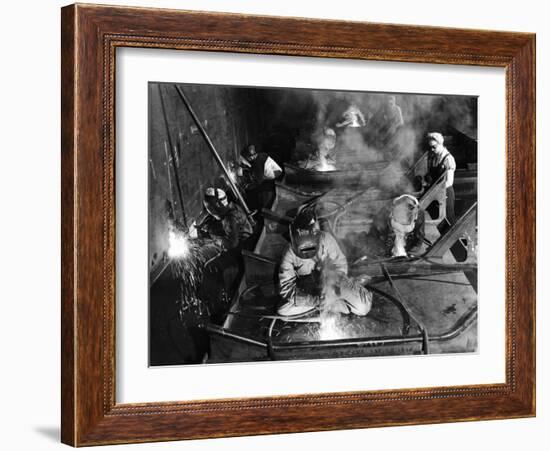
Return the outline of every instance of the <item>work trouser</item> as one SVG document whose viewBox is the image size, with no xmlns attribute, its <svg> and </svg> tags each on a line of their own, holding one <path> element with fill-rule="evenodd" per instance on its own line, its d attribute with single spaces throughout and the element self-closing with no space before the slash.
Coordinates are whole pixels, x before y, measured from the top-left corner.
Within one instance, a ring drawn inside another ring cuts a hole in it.
<svg viewBox="0 0 550 451">
<path fill-rule="evenodd" d="M 367 315 L 372 306 L 372 293 L 361 284 L 355 280 L 341 273 L 334 273 L 328 277 L 326 283 L 323 294 L 322 310 L 333 313 L 352 314 L 363 316 Z"/>
<path fill-rule="evenodd" d="M 204 269 L 203 278 L 201 289 L 200 296 L 207 304 L 210 315 L 210 321 L 216 324 L 222 323 L 229 308 L 231 299 L 236 290 L 243 271 L 243 265 L 239 247 L 231 250 L 223 252 L 208 262 Z"/>
<path fill-rule="evenodd" d="M 335 273 L 323 278 L 320 282 L 323 286 L 312 289 L 303 286 L 308 284 L 302 282 L 291 299 L 285 300 L 278 308 L 277 313 L 282 316 L 290 316 L 305 313 L 317 307 L 322 311 L 333 313 L 352 314 L 363 316 L 367 315 L 371 308 L 372 304 L 372 293 L 356 281 L 342 273 Z"/>
<path fill-rule="evenodd" d="M 456 222 L 455 209 L 454 210 L 455 202 L 455 192 L 453 186 L 451 186 L 446 188 L 446 217 L 448 222 L 452 225 Z"/>
</svg>

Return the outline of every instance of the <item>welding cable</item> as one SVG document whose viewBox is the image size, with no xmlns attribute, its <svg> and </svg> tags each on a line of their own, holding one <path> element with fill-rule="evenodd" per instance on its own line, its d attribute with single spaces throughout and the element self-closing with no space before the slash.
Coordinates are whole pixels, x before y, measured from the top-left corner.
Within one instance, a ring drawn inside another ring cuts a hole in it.
<svg viewBox="0 0 550 451">
<path fill-rule="evenodd" d="M 274 318 L 271 322 L 268 328 L 267 337 L 267 349 L 268 357 L 272 360 L 276 360 L 276 358 L 273 345 L 272 336 L 274 326 L 278 318 Z"/>
<path fill-rule="evenodd" d="M 405 302 L 401 294 L 390 275 L 387 269 L 383 263 L 379 264 L 388 282 L 392 288 L 400 302 L 407 311 L 409 315 L 417 324 L 422 334 L 423 343 L 422 348 L 424 354 L 429 354 L 429 338 L 428 334 L 427 329 L 424 324 L 419 321 L 409 310 L 405 304 Z"/>
<path fill-rule="evenodd" d="M 401 315 L 403 320 L 402 335 L 406 336 L 409 334 L 411 325 L 411 316 L 408 311 L 397 298 L 374 286 L 369 284 L 370 283 L 365 283 L 363 286 L 370 291 L 379 295 L 385 298 L 394 304 L 399 311 Z"/>
<path fill-rule="evenodd" d="M 312 308 L 304 312 L 292 315 L 264 315 L 258 314 L 258 315 L 242 313 L 241 311 L 232 312 L 228 312 L 228 315 L 232 315 L 245 317 L 265 319 L 279 319 L 285 321 L 292 321 L 296 320 L 301 319 L 320 309 L 319 306 L 313 306 Z M 244 296 L 250 293 L 254 290 L 262 286 L 268 286 L 272 284 L 266 283 L 260 284 L 258 283 L 246 288 L 239 296 L 239 301 L 244 298 Z"/>
<path fill-rule="evenodd" d="M 301 317 L 295 318 L 287 316 L 277 315 L 264 315 L 260 314 L 244 313 L 241 311 L 236 311 L 234 312 L 228 312 L 227 315 L 237 316 L 245 318 L 256 319 L 262 320 L 265 319 L 275 319 L 287 322 L 306 323 L 312 323 L 320 321 L 320 317 L 304 318 Z M 311 313 L 315 311 L 315 308 L 309 311 L 305 313 Z"/>
<path fill-rule="evenodd" d="M 367 261 L 369 255 L 364 255 L 352 262 L 350 266 L 355 266 L 361 264 L 364 266 L 377 265 L 384 263 L 402 263 L 407 262 L 411 263 L 417 261 L 421 259 L 421 257 L 391 257 L 380 259 L 369 261 Z"/>
<path fill-rule="evenodd" d="M 268 328 L 267 335 L 267 345 L 268 355 L 271 360 L 276 360 L 272 337 L 274 325 L 278 320 L 291 322 L 297 320 L 306 316 L 319 309 L 320 307 L 316 306 L 311 309 L 305 312 L 294 315 L 283 316 L 279 315 L 273 316 L 271 318 L 272 320 Z"/>
<path fill-rule="evenodd" d="M 420 281 L 433 282 L 451 285 L 462 286 L 470 286 L 471 288 L 471 284 L 466 282 L 457 282 L 448 280 L 444 280 L 434 279 L 424 278 L 420 276 L 414 275 L 412 275 L 416 281 Z M 447 273 L 442 273 L 445 274 L 449 274 Z"/>
</svg>

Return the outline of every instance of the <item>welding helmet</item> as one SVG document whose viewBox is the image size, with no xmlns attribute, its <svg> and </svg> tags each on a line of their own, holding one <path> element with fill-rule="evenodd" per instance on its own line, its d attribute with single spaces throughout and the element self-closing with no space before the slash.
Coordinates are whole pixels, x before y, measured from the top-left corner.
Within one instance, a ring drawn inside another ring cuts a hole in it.
<svg viewBox="0 0 550 451">
<path fill-rule="evenodd" d="M 404 194 L 393 200 L 390 216 L 392 226 L 399 229 L 405 227 L 414 227 L 414 224 L 418 216 L 419 207 L 419 203 L 415 196 Z"/>
<path fill-rule="evenodd" d="M 216 218 L 220 219 L 226 214 L 229 209 L 229 202 L 226 193 L 222 189 L 210 187 L 206 189 L 203 204 L 207 212 Z"/>
<path fill-rule="evenodd" d="M 289 227 L 291 245 L 294 252 L 299 258 L 306 259 L 311 259 L 316 255 L 319 246 L 321 233 L 316 217 L 315 213 L 311 207 L 298 212 L 297 215 Z"/>
</svg>

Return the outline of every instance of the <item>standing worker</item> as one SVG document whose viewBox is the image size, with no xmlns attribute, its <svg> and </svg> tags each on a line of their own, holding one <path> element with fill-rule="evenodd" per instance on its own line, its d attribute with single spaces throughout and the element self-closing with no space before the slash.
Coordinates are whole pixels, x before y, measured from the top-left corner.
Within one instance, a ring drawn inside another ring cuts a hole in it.
<svg viewBox="0 0 550 451">
<path fill-rule="evenodd" d="M 275 196 L 275 181 L 282 173 L 282 169 L 270 156 L 265 153 L 258 153 L 254 144 L 250 144 L 242 151 L 240 163 L 248 183 L 244 186 L 247 199 L 253 209 L 269 208 L 273 203 Z"/>
<path fill-rule="evenodd" d="M 451 226 L 456 220 L 454 209 L 455 199 L 455 194 L 453 186 L 454 180 L 454 173 L 456 169 L 456 163 L 454 158 L 444 145 L 444 139 L 442 134 L 438 132 L 432 132 L 427 135 L 429 153 L 428 158 L 428 172 L 429 180 L 434 184 L 444 173 L 446 178 L 445 186 L 446 188 L 446 217 Z"/>
</svg>

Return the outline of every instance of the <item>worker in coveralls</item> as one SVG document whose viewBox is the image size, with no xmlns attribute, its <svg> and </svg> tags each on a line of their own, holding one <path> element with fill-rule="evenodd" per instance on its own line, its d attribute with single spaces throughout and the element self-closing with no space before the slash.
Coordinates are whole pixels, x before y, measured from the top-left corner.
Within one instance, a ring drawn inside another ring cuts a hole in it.
<svg viewBox="0 0 550 451">
<path fill-rule="evenodd" d="M 226 193 L 222 189 L 210 187 L 205 192 L 203 204 L 206 214 L 196 226 L 198 237 L 212 240 L 217 248 L 217 253 L 205 263 L 203 285 L 203 296 L 208 303 L 210 312 L 214 322 L 220 320 L 229 302 L 229 298 L 236 288 L 236 284 L 242 268 L 241 250 L 249 247 L 253 231 L 252 224 L 240 206 L 228 200 Z"/>
<path fill-rule="evenodd" d="M 441 133 L 436 132 L 432 132 L 427 134 L 428 150 L 429 148 L 428 162 L 428 172 L 426 180 L 429 185 L 436 182 L 444 173 L 446 178 L 445 186 L 446 188 L 446 217 L 451 226 L 456 220 L 454 208 L 455 200 L 455 194 L 453 186 L 454 180 L 454 173 L 456 169 L 456 163 L 454 158 L 444 145 L 444 139 Z"/>
<path fill-rule="evenodd" d="M 378 231 L 380 237 L 385 246 L 387 255 L 394 257 L 404 257 L 420 253 L 423 245 L 425 234 L 425 213 L 420 207 L 417 198 L 408 194 L 403 194 L 393 200 L 388 208 L 382 210 L 381 214 L 375 219 L 375 226 Z"/>
<path fill-rule="evenodd" d="M 346 314 L 351 313 L 362 316 L 366 315 L 370 310 L 372 303 L 372 294 L 359 283 L 347 276 L 348 266 L 346 258 L 335 239 L 330 233 L 321 230 L 313 209 L 309 208 L 299 212 L 289 227 L 290 237 L 290 243 L 284 253 L 280 264 L 279 275 L 279 292 L 282 299 L 282 303 L 277 310 L 279 315 L 290 316 L 305 313 L 318 307 L 323 311 Z"/>
<path fill-rule="evenodd" d="M 243 150 L 240 160 L 243 176 L 243 181 L 242 185 L 245 192 L 245 196 L 251 208 L 256 209 L 269 208 L 273 202 L 275 197 L 275 181 L 282 173 L 281 167 L 270 157 L 265 153 L 257 153 L 255 145 L 250 144 Z"/>
</svg>

